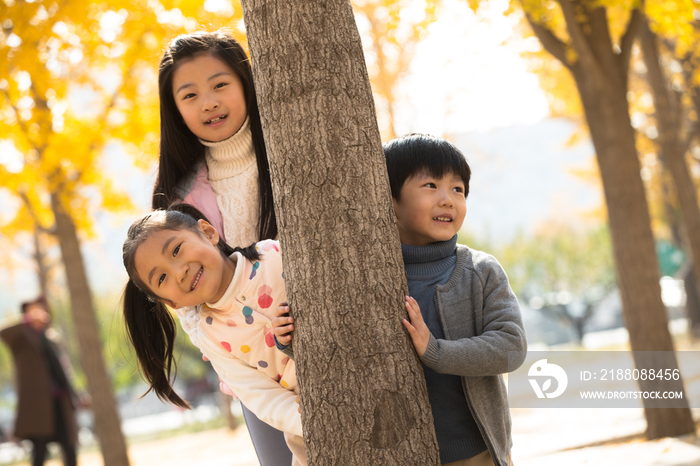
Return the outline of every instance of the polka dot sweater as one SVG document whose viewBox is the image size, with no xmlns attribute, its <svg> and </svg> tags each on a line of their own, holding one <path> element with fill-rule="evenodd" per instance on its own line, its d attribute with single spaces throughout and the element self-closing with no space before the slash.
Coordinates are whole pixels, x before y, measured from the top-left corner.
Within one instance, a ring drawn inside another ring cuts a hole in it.
<svg viewBox="0 0 700 466">
<path fill-rule="evenodd" d="M 219 302 L 197 306 L 197 315 L 179 312 L 182 325 L 194 343 L 210 361 L 219 375 L 231 388 L 246 406 L 265 422 L 282 431 L 301 436 L 302 432 L 296 397 L 298 390 L 293 360 L 277 349 L 271 327 L 271 321 L 280 303 L 287 300 L 278 241 L 268 240 L 257 243 L 256 248 L 261 256 L 259 260 L 250 262 L 237 252 L 230 257 L 237 263 L 233 279 Z"/>
</svg>

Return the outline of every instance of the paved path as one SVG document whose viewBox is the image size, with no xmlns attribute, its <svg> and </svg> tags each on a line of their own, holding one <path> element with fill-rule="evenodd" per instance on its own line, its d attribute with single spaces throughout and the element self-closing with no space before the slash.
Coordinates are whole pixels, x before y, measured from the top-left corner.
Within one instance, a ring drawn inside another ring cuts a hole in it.
<svg viewBox="0 0 700 466">
<path fill-rule="evenodd" d="M 131 466 L 232 466 L 259 466 L 249 435 L 244 426 L 233 431 L 224 428 L 208 431 L 182 435 L 164 439 L 130 445 L 129 452 Z M 98 451 L 80 454 L 78 466 L 103 466 L 102 458 Z M 62 461 L 52 460 L 45 466 L 62 466 Z"/>
<path fill-rule="evenodd" d="M 641 435 L 645 427 L 642 411 L 634 409 L 564 410 L 537 410 L 513 409 L 514 464 L 521 466 L 700 466 L 700 439 L 695 436 L 662 439 L 648 442 Z M 134 444 L 130 448 L 131 466 L 197 466 L 259 466 L 246 428 L 240 428 L 235 431 L 220 429 Z M 98 452 L 88 452 L 80 455 L 79 466 L 104 466 Z M 62 466 L 61 462 L 53 460 L 47 466 Z M 696 410 L 694 414 L 695 419 L 700 419 L 700 413 Z"/>
<path fill-rule="evenodd" d="M 540 409 L 536 410 L 512 409 L 514 445 L 512 455 L 514 463 L 518 466 L 671 466 L 700 466 L 700 439 L 692 434 L 681 438 L 667 438 L 654 441 L 645 441 L 643 434 L 646 428 L 646 422 L 641 409 Z M 693 410 L 693 419 L 700 420 L 700 410 Z"/>
<path fill-rule="evenodd" d="M 700 466 L 700 439 L 694 435 L 680 438 L 667 438 L 654 441 L 645 441 L 643 435 L 647 425 L 641 407 L 633 409 L 512 409 L 514 445 L 512 455 L 514 463 L 518 466 Z M 241 427 L 234 431 L 220 429 L 134 444 L 130 448 L 131 466 L 259 466 L 246 427 Z M 689 398 L 696 400 L 700 398 L 700 373 L 686 370 L 682 373 Z M 87 452 L 80 455 L 79 466 L 104 466 L 98 452 Z M 693 418 L 700 423 L 700 409 L 693 409 Z M 47 466 L 62 466 L 61 462 L 53 460 Z M 698 351 L 700 345 L 691 348 Z"/>
</svg>

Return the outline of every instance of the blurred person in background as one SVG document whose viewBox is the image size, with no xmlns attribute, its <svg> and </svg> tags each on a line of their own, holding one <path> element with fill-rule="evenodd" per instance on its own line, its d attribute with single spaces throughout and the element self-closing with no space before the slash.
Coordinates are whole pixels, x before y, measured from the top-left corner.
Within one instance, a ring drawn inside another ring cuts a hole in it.
<svg viewBox="0 0 700 466">
<path fill-rule="evenodd" d="M 47 447 L 49 442 L 57 442 L 62 447 L 64 466 L 76 466 L 77 427 L 75 414 L 75 393 L 68 378 L 72 374 L 67 356 L 60 346 L 58 332 L 50 326 L 51 317 L 45 296 L 41 295 L 34 300 L 22 304 L 22 322 L 0 330 L 0 337 L 9 347 L 14 358 L 18 402 L 14 430 L 14 438 L 30 440 L 33 444 L 32 459 L 32 466 L 42 466 L 47 456 Z"/>
</svg>

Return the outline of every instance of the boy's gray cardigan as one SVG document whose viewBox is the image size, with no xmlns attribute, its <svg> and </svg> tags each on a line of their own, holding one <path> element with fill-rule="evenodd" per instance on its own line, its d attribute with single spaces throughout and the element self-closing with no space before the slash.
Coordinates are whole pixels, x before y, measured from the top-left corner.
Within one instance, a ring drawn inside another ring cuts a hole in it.
<svg viewBox="0 0 700 466">
<path fill-rule="evenodd" d="M 502 374 L 516 369 L 524 361 L 527 344 L 522 318 L 517 300 L 510 287 L 504 270 L 493 256 L 458 244 L 455 269 L 447 283 L 437 286 L 434 299 L 445 338 L 438 341 L 431 335 L 427 349 L 421 359 L 424 364 L 437 372 L 461 376 L 464 393 L 473 416 L 494 461 L 497 466 L 508 466 L 507 457 L 512 447 L 510 415 L 506 389 Z M 513 352 L 509 368 L 509 352 Z"/>
</svg>

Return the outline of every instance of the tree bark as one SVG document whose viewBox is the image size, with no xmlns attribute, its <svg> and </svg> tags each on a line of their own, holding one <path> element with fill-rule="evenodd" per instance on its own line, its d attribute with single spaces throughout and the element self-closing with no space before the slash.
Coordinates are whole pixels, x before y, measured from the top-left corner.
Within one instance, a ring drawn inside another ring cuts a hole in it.
<svg viewBox="0 0 700 466">
<path fill-rule="evenodd" d="M 631 125 L 627 100 L 627 83 L 629 56 L 639 19 L 639 11 L 633 12 L 628 30 L 621 38 L 620 53 L 614 53 L 605 8 L 589 8 L 589 3 L 572 0 L 559 0 L 572 44 L 564 44 L 549 31 L 528 17 L 534 31 L 546 49 L 561 61 L 572 73 L 582 102 L 586 119 L 595 149 L 604 189 L 624 317 L 633 351 L 657 351 L 670 352 L 663 368 L 678 369 L 664 304 L 661 299 L 660 276 L 644 186 L 640 176 L 640 165 L 636 148 L 634 131 Z M 651 408 L 644 399 L 644 407 L 647 424 L 647 438 L 652 439 L 694 432 L 695 428 L 687 401 L 684 408 Z M 669 386 L 675 391 L 683 391 L 682 379 Z M 640 381 L 640 389 L 645 390 L 648 386 L 648 381 Z M 574 59 L 567 49 L 571 47 L 577 52 Z M 642 361 L 635 359 L 637 366 L 642 369 Z"/>
<path fill-rule="evenodd" d="M 691 323 L 690 334 L 692 339 L 700 339 L 700 290 L 697 286 L 697 275 L 694 268 L 690 267 L 683 278 L 684 282 L 684 287 L 686 294 L 686 309 L 688 313 L 688 318 Z"/>
<path fill-rule="evenodd" d="M 227 424 L 230 430 L 235 430 L 238 426 L 238 421 L 231 409 L 231 403 L 233 399 L 231 396 L 226 394 L 220 391 L 217 395 L 220 408 L 222 412 L 222 416 L 226 419 Z"/>
<path fill-rule="evenodd" d="M 690 327 L 689 332 L 692 339 L 700 337 L 700 299 L 698 295 L 697 281 L 695 275 L 693 265 L 687 261 L 677 274 L 683 279 L 686 296 L 686 301 L 685 308 Z M 681 233 L 681 227 L 682 221 L 671 201 L 671 181 L 665 176 L 662 184 L 663 194 L 663 201 L 666 219 L 670 229 L 672 238 L 674 245 L 680 249 L 684 249 L 684 240 Z M 665 162 L 661 153 L 659 159 L 665 172 Z"/>
<path fill-rule="evenodd" d="M 129 466 L 129 460 L 125 441 L 121 428 L 120 418 L 115 401 L 110 380 L 104 364 L 99 328 L 96 319 L 90 290 L 86 274 L 74 221 L 66 211 L 61 202 L 59 189 L 51 193 L 51 206 L 55 219 L 55 233 L 58 239 L 63 263 L 65 268 L 70 295 L 73 320 L 79 343 L 81 364 L 87 380 L 87 387 L 92 400 L 92 409 L 94 413 L 97 436 L 103 456 L 104 466 Z"/>
<path fill-rule="evenodd" d="M 439 459 L 431 412 L 421 366 L 400 321 L 406 316 L 403 298 L 407 290 L 400 247 L 370 85 L 351 6 L 348 0 L 315 0 L 297 3 L 280 0 L 246 0 L 242 2 L 262 123 L 267 146 L 284 263 L 287 290 L 296 325 L 294 341 L 305 442 L 310 465 L 438 465 Z"/>
<path fill-rule="evenodd" d="M 647 21 L 643 21 L 640 30 L 640 44 L 647 70 L 648 81 L 654 97 L 655 111 L 659 133 L 658 143 L 663 161 L 663 166 L 668 169 L 673 179 L 681 210 L 685 233 L 682 237 L 681 247 L 686 251 L 687 259 L 695 270 L 700 270 L 700 207 L 698 203 L 697 192 L 685 159 L 686 145 L 683 140 L 681 129 L 682 110 L 679 96 L 672 89 L 668 80 L 664 74 L 660 61 L 659 42 L 656 36 L 649 28 Z M 696 279 L 695 288 L 700 290 L 700 275 L 692 274 Z M 694 312 L 688 311 L 689 316 L 693 318 Z M 694 303 L 691 298 L 686 305 Z"/>
<path fill-rule="evenodd" d="M 33 231 L 34 249 L 34 257 L 37 267 L 37 275 L 41 294 L 48 298 L 48 267 L 46 263 L 46 254 L 41 246 L 40 231 L 38 227 L 35 227 Z"/>
</svg>

